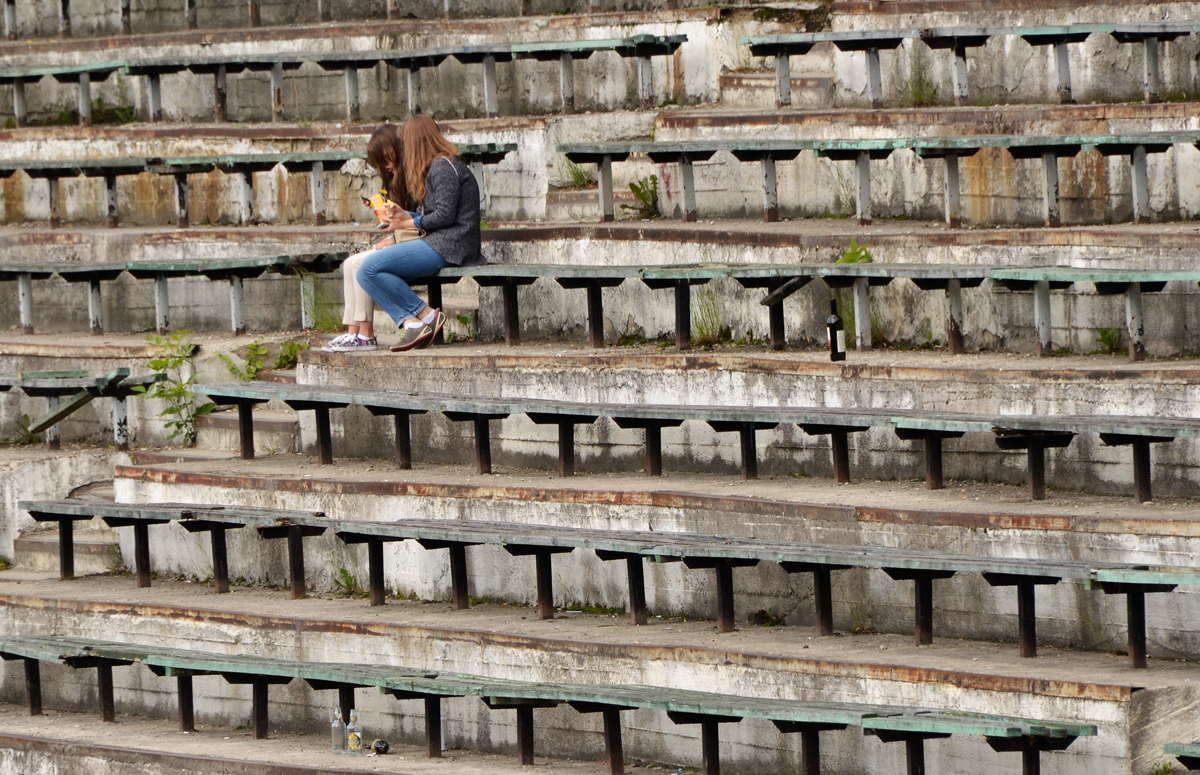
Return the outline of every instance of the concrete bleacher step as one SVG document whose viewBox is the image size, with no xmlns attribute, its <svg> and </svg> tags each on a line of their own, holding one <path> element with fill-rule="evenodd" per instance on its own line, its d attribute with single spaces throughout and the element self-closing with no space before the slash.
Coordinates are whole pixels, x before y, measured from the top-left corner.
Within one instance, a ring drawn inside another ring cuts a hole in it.
<svg viewBox="0 0 1200 775">
<path fill-rule="evenodd" d="M 255 451 L 256 455 L 266 455 L 294 453 L 300 450 L 300 426 L 297 414 L 289 410 L 256 412 L 254 417 Z M 239 443 L 238 420 L 236 412 L 222 412 L 197 417 L 197 450 L 209 450 L 232 451 L 240 449 Z"/>
<path fill-rule="evenodd" d="M 77 575 L 105 574 L 122 563 L 117 532 L 111 529 L 91 530 L 76 530 L 74 539 L 75 553 L 75 571 Z M 59 541 L 57 531 L 42 531 L 19 536 L 13 540 L 13 555 L 14 567 L 20 570 L 39 571 L 57 570 L 59 566 Z"/>
<path fill-rule="evenodd" d="M 524 681 L 642 684 L 780 699 L 903 705 L 1097 724 L 1099 734 L 1043 759 L 1047 771 L 1074 771 L 1080 767 L 1105 775 L 1145 771 L 1161 758 L 1162 744 L 1186 738 L 1196 712 L 1188 702 L 1189 684 L 1200 678 L 1193 663 L 1154 660 L 1149 670 L 1131 674 L 1115 656 L 1046 649 L 1037 660 L 1013 660 L 1009 645 L 945 640 L 917 649 L 908 637 L 869 633 L 823 638 L 806 629 L 743 625 L 739 632 L 716 636 L 711 622 L 663 617 L 636 629 L 609 615 L 560 613 L 554 620 L 537 621 L 534 610 L 491 604 L 453 613 L 448 604 L 391 601 L 380 609 L 344 596 L 286 601 L 287 592 L 246 586 L 215 598 L 185 581 L 163 581 L 148 589 L 133 589 L 130 579 L 101 577 L 69 585 L 41 580 L 0 590 L 0 622 L 31 636 L 50 632 L 39 620 L 48 607 L 71 617 L 55 634 L 204 651 L 216 642 L 237 644 L 236 655 L 337 662 L 352 652 L 358 665 L 390 664 Z M 721 727 L 723 771 L 774 773 L 792 771 L 778 760 L 798 753 L 799 741 L 761 722 L 746 721 Z M 662 713 L 635 711 L 626 719 L 640 731 L 626 739 L 629 759 L 692 767 L 700 756 L 695 731 L 671 725 Z M 443 700 L 446 747 L 511 752 L 514 735 L 508 717 L 483 715 L 477 698 Z M 535 712 L 537 753 L 595 762 L 602 748 L 596 723 L 565 708 Z M 270 689 L 272 738 L 300 729 L 323 730 L 337 696 L 295 686 Z M 142 666 L 113 670 L 117 712 L 173 717 L 174 680 L 153 678 Z M 897 750 L 852 729 L 822 736 L 823 761 L 833 771 L 866 766 L 868 772 L 887 771 Z M 404 721 L 419 710 L 363 690 L 353 700 L 367 729 L 391 742 L 412 743 L 423 739 L 423 725 Z M 1019 757 L 992 753 L 983 740 L 957 737 L 926 744 L 936 772 L 951 775 L 979 770 L 976 759 L 986 758 L 997 771 L 1016 771 Z M 208 728 L 246 724 L 248 687 L 229 687 L 216 677 L 195 682 L 197 716 Z M 45 705 L 50 709 L 93 710 L 95 675 L 46 664 L 41 670 Z M 0 666 L 0 682 L 9 695 L 21 696 L 24 675 L 17 661 Z M 1139 724 L 1142 713 L 1172 709 L 1161 725 Z"/>
</svg>

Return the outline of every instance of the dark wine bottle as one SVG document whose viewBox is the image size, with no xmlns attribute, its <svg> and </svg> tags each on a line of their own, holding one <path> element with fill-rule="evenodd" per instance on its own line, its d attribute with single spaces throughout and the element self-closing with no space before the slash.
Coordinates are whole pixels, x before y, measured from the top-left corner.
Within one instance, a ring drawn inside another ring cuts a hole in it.
<svg viewBox="0 0 1200 775">
<path fill-rule="evenodd" d="M 846 357 L 846 351 L 845 332 L 843 322 L 837 312 L 837 298 L 830 298 L 830 316 L 826 319 L 829 339 L 830 361 L 844 361 Z"/>
</svg>

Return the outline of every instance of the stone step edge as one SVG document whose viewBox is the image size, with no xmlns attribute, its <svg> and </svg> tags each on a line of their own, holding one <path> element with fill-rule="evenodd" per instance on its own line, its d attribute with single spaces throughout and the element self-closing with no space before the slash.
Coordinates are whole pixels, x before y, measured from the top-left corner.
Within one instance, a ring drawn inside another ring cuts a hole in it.
<svg viewBox="0 0 1200 775">
<path fill-rule="evenodd" d="M 610 656 L 618 654 L 637 660 L 673 659 L 698 665 L 735 666 L 837 678 L 849 677 L 867 680 L 886 680 L 901 683 L 935 683 L 968 690 L 1125 702 L 1141 687 L 1132 676 L 1129 684 L 1081 682 L 896 664 L 853 662 L 835 662 L 830 660 L 679 645 L 642 645 L 635 643 L 618 644 L 540 637 L 509 632 L 375 622 L 369 623 L 272 614 L 249 613 L 190 606 L 53 598 L 0 593 L 0 607 L 132 617 L 164 616 L 174 621 L 186 619 L 239 624 L 254 629 L 280 631 L 347 632 L 390 638 L 402 633 L 419 633 L 421 638 L 444 637 L 458 642 L 471 641 L 487 646 L 573 653 L 583 659 L 599 650 Z M 56 635 L 72 635 L 60 627 L 55 630 Z"/>
<path fill-rule="evenodd" d="M 784 501 L 743 496 L 717 496 L 673 490 L 613 490 L 556 488 L 547 486 L 463 485 L 415 481 L 345 481 L 334 476 L 301 478 L 172 470 L 169 465 L 154 466 L 117 464 L 114 476 L 163 484 L 203 486 L 226 489 L 447 498 L 478 500 L 572 503 L 590 505 L 654 507 L 668 509 L 697 509 L 783 518 L 960 527 L 965 528 L 1054 531 L 1099 534 L 1152 535 L 1200 538 L 1200 522 L 1193 519 L 1127 519 L 1071 514 L 1017 514 L 845 506 Z M 311 462 L 314 458 L 296 458 Z"/>
<path fill-rule="evenodd" d="M 61 738 L 50 738 L 0 733 L 0 748 L 31 754 L 97 759 L 112 764 L 122 764 L 137 767 L 137 771 L 166 775 L 171 772 L 189 775 L 259 775 L 269 771 L 270 775 L 361 775 L 365 770 L 268 763 L 261 761 L 177 753 L 164 750 L 140 749 L 83 743 Z"/>
</svg>

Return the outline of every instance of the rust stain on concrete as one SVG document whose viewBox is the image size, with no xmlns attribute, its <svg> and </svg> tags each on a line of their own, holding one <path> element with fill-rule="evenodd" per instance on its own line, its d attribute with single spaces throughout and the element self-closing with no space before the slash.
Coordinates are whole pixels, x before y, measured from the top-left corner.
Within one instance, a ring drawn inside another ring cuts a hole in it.
<svg viewBox="0 0 1200 775">
<path fill-rule="evenodd" d="M 192 608 L 97 601 L 53 599 L 0 594 L 0 606 L 36 610 L 51 610 L 105 616 L 157 617 L 289 632 L 316 632 L 385 637 L 430 637 L 491 647 L 559 652 L 564 654 L 643 661 L 666 660 L 697 664 L 729 666 L 830 677 L 948 685 L 963 689 L 1127 703 L 1137 687 L 1131 686 L 978 674 L 951 670 L 884 664 L 835 662 L 794 657 L 681 646 L 638 644 L 614 644 L 538 637 L 452 628 L 438 628 L 323 620 L 301 617 L 268 616 Z"/>
<path fill-rule="evenodd" d="M 1073 527 L 1071 517 L 1050 515 L 1020 515 L 997 513 L 992 514 L 959 512 L 911 511 L 903 509 L 885 509 L 858 507 L 857 512 L 858 521 L 897 524 L 911 524 L 931 526 L 949 526 L 971 528 L 995 528 L 1029 530 L 1046 530 L 1069 531 Z"/>
</svg>

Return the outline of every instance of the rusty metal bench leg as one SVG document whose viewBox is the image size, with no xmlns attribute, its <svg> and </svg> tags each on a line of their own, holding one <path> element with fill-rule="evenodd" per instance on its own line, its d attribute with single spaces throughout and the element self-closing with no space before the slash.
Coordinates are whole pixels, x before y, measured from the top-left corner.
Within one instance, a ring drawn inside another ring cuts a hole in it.
<svg viewBox="0 0 1200 775">
<path fill-rule="evenodd" d="M 589 346 L 596 348 L 603 348 L 605 343 L 604 338 L 604 324 L 602 286 L 598 282 L 593 281 L 586 284 L 588 318 Z"/>
<path fill-rule="evenodd" d="M 702 760 L 701 769 L 702 775 L 719 775 L 720 771 L 719 742 L 719 723 L 716 719 L 706 720 L 700 722 L 701 730 Z"/>
<path fill-rule="evenodd" d="M 645 429 L 645 468 L 647 476 L 662 476 L 662 443 L 661 439 L 662 427 L 657 425 L 648 425 Z"/>
<path fill-rule="evenodd" d="M 332 444 L 329 407 L 317 406 L 314 410 L 317 435 L 318 459 L 320 464 L 329 465 L 333 463 Z"/>
<path fill-rule="evenodd" d="M 1020 657 L 1025 658 L 1033 658 L 1037 656 L 1035 585 L 1032 579 L 1020 580 L 1017 585 L 1018 601 L 1018 621 Z"/>
<path fill-rule="evenodd" d="M 675 311 L 676 343 L 678 350 L 687 350 L 691 348 L 691 338 L 690 283 L 686 280 L 678 280 L 675 287 Z"/>
<path fill-rule="evenodd" d="M 269 684 L 261 678 L 256 678 L 252 683 L 252 738 L 256 740 L 264 740 L 268 738 L 268 692 Z"/>
<path fill-rule="evenodd" d="M 193 684 L 191 675 L 178 675 L 177 680 L 179 725 L 180 732 L 195 732 L 194 715 Z"/>
<path fill-rule="evenodd" d="M 943 462 L 942 437 L 935 433 L 925 433 L 926 487 L 930 490 L 944 489 L 943 470 Z"/>
<path fill-rule="evenodd" d="M 1031 500 L 1045 500 L 1045 450 L 1043 444 L 1038 441 L 1031 439 L 1027 449 L 1028 471 L 1030 494 Z"/>
<path fill-rule="evenodd" d="M 242 459 L 247 460 L 254 459 L 255 455 L 254 444 L 253 403 L 244 402 L 237 405 L 239 425 L 240 454 Z"/>
<path fill-rule="evenodd" d="M 833 471 L 835 484 L 850 483 L 850 469 L 848 451 L 848 431 L 834 429 L 830 434 Z"/>
<path fill-rule="evenodd" d="M 575 425 L 571 421 L 558 424 L 559 469 L 560 477 L 566 477 L 573 476 L 575 472 Z"/>
<path fill-rule="evenodd" d="M 59 525 L 60 580 L 74 579 L 74 559 L 73 520 L 67 519 L 61 519 Z"/>
<path fill-rule="evenodd" d="M 918 574 L 914 579 L 914 591 L 915 641 L 917 646 L 933 644 L 933 622 L 932 577 L 924 574 Z"/>
<path fill-rule="evenodd" d="M 102 719 L 105 723 L 115 723 L 115 711 L 113 689 L 112 664 L 102 661 L 97 667 L 98 693 Z"/>
<path fill-rule="evenodd" d="M 518 287 L 516 283 L 506 279 L 502 287 L 505 342 L 510 346 L 516 346 L 520 344 L 520 328 L 518 298 Z"/>
<path fill-rule="evenodd" d="M 831 636 L 834 632 L 833 622 L 832 601 L 831 568 L 823 566 L 813 569 L 814 595 L 818 636 Z"/>
<path fill-rule="evenodd" d="M 289 572 L 290 590 L 292 599 L 303 599 L 306 595 L 306 579 L 303 548 L 303 536 L 302 529 L 298 526 L 292 526 L 288 528 L 287 541 L 289 560 Z"/>
<path fill-rule="evenodd" d="M 645 625 L 648 619 L 645 596 L 644 571 L 642 556 L 631 555 L 626 558 L 628 582 L 630 624 L 635 625 Z"/>
<path fill-rule="evenodd" d="M 29 712 L 29 716 L 39 716 L 43 714 L 40 669 L 40 662 L 32 657 L 23 659 L 25 671 L 25 682 Z"/>
<path fill-rule="evenodd" d="M 473 419 L 475 435 L 476 453 L 478 470 L 479 474 L 492 474 L 489 418 L 478 416 Z"/>
<path fill-rule="evenodd" d="M 1147 653 L 1145 615 L 1145 593 L 1140 590 L 1131 589 L 1126 593 L 1128 636 L 1128 658 L 1130 667 L 1136 669 L 1145 669 L 1147 665 Z"/>
<path fill-rule="evenodd" d="M 441 758 L 442 746 L 441 723 L 441 697 L 424 697 L 426 734 L 427 740 L 427 757 L 432 758 Z"/>
<path fill-rule="evenodd" d="M 517 730 L 519 761 L 521 765 L 530 766 L 534 764 L 534 739 L 533 706 L 520 706 L 516 708 L 517 714 Z"/>
<path fill-rule="evenodd" d="M 758 479 L 757 460 L 756 429 L 753 423 L 747 423 L 740 430 L 740 441 L 742 461 L 742 472 L 744 480 Z"/>
<path fill-rule="evenodd" d="M 148 525 L 143 523 L 133 525 L 135 546 L 135 562 L 137 587 L 144 588 L 151 586 L 151 571 L 148 535 Z"/>
<path fill-rule="evenodd" d="M 624 771 L 620 710 L 615 708 L 608 708 L 602 711 L 607 775 L 623 775 Z"/>
<path fill-rule="evenodd" d="M 395 435 L 395 457 L 398 469 L 411 470 L 412 466 L 412 456 L 411 439 L 410 416 L 408 412 L 397 412 L 393 416 Z"/>
<path fill-rule="evenodd" d="M 539 551 L 535 553 L 536 565 L 536 581 L 539 619 L 554 619 L 554 605 L 552 563 L 552 554 L 548 551 Z"/>
<path fill-rule="evenodd" d="M 344 723 L 349 723 L 350 716 L 355 707 L 354 686 L 346 685 L 338 686 L 338 697 L 339 709 Z"/>
<path fill-rule="evenodd" d="M 213 577 L 215 592 L 219 594 L 228 593 L 230 589 L 229 582 L 227 552 L 225 528 L 215 528 L 210 531 L 212 548 L 213 570 Z"/>
<path fill-rule="evenodd" d="M 732 564 L 727 560 L 718 560 L 715 566 L 716 576 L 718 619 L 718 633 L 724 633 L 734 631 L 735 627 L 734 595 L 733 585 Z"/>
<path fill-rule="evenodd" d="M 383 541 L 377 538 L 371 538 L 367 540 L 368 548 L 369 579 L 370 591 L 370 606 L 376 606 L 385 605 L 385 577 L 383 563 Z"/>
</svg>

